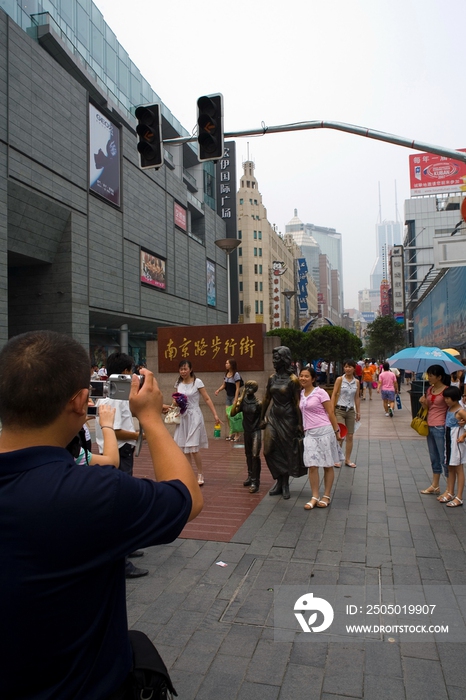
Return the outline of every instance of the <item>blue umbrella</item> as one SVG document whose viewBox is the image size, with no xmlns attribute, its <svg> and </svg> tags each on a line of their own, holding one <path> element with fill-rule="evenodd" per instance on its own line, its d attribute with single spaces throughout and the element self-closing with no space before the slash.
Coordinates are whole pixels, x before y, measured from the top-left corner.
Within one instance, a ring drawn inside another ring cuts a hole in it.
<svg viewBox="0 0 466 700">
<path fill-rule="evenodd" d="M 432 347 L 419 346 L 419 347 L 406 348 L 390 357 L 387 361 L 389 362 L 390 366 L 418 373 L 424 373 L 430 365 L 440 365 L 447 374 L 460 370 L 466 370 L 460 361 L 448 353 L 438 348 Z"/>
</svg>

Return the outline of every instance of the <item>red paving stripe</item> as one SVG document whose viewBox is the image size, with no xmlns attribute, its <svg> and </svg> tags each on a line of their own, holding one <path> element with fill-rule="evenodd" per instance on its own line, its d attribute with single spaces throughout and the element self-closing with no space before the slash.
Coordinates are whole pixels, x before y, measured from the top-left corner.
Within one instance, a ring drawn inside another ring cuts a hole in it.
<svg viewBox="0 0 466 700">
<path fill-rule="evenodd" d="M 243 448 L 235 447 L 226 440 L 210 440 L 208 450 L 201 450 L 201 454 L 205 484 L 202 488 L 204 500 L 204 508 L 200 515 L 185 527 L 180 538 L 214 541 L 229 542 L 241 526 L 265 496 L 274 482 L 263 458 L 260 491 L 256 494 L 250 494 L 247 488 L 242 485 L 247 475 L 246 459 Z M 134 461 L 134 477 L 154 479 L 148 447 L 144 444 L 140 454 Z"/>
</svg>

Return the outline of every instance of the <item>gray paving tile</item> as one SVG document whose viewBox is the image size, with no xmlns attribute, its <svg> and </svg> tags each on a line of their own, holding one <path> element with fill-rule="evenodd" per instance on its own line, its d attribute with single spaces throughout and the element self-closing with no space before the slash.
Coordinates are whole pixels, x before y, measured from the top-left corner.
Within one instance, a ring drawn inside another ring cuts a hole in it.
<svg viewBox="0 0 466 700">
<path fill-rule="evenodd" d="M 406 696 L 410 700 L 424 700 L 428 698 L 434 697 L 438 700 L 448 700 L 448 695 L 440 664 L 436 661 L 407 657 L 403 657 L 404 680 Z"/>
<path fill-rule="evenodd" d="M 405 696 L 405 690 L 403 680 L 396 678 L 390 678 L 390 681 L 386 678 L 381 678 L 380 675 L 364 675 L 364 700 L 404 700 Z"/>
</svg>

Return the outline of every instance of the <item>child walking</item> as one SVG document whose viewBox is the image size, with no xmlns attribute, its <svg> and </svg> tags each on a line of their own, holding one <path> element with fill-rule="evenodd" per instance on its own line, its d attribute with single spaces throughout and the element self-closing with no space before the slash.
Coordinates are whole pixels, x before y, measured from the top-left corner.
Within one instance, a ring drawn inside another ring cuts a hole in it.
<svg viewBox="0 0 466 700">
<path fill-rule="evenodd" d="M 466 411 L 460 403 L 461 397 L 461 392 L 459 388 L 455 386 L 450 386 L 444 390 L 443 394 L 445 402 L 448 407 L 445 424 L 445 462 L 448 466 L 449 472 L 447 483 L 447 494 L 437 499 L 450 507 L 457 507 L 463 505 L 463 493 L 465 480 L 463 463 L 466 461 L 466 448 L 465 437 L 466 435 L 464 427 L 459 425 L 458 419 L 466 420 Z M 455 481 L 456 483 L 456 496 L 452 495 L 455 493 Z"/>
</svg>

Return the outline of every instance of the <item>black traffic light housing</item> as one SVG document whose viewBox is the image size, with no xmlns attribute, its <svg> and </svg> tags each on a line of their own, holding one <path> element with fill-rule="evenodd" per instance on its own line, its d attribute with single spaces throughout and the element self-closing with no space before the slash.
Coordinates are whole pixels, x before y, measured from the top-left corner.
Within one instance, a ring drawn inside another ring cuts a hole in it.
<svg viewBox="0 0 466 700">
<path fill-rule="evenodd" d="M 142 169 L 157 168 L 161 167 L 164 161 L 162 132 L 161 113 L 160 104 L 156 104 L 139 106 L 135 111 L 135 115 L 138 122 L 136 130 L 138 135 L 138 142 L 137 147 L 140 158 L 140 166 Z"/>
<path fill-rule="evenodd" d="M 223 116 L 223 96 L 219 94 L 203 96 L 197 99 L 198 117 L 197 121 L 198 127 L 199 161 L 216 161 L 223 157 L 224 151 Z"/>
</svg>

